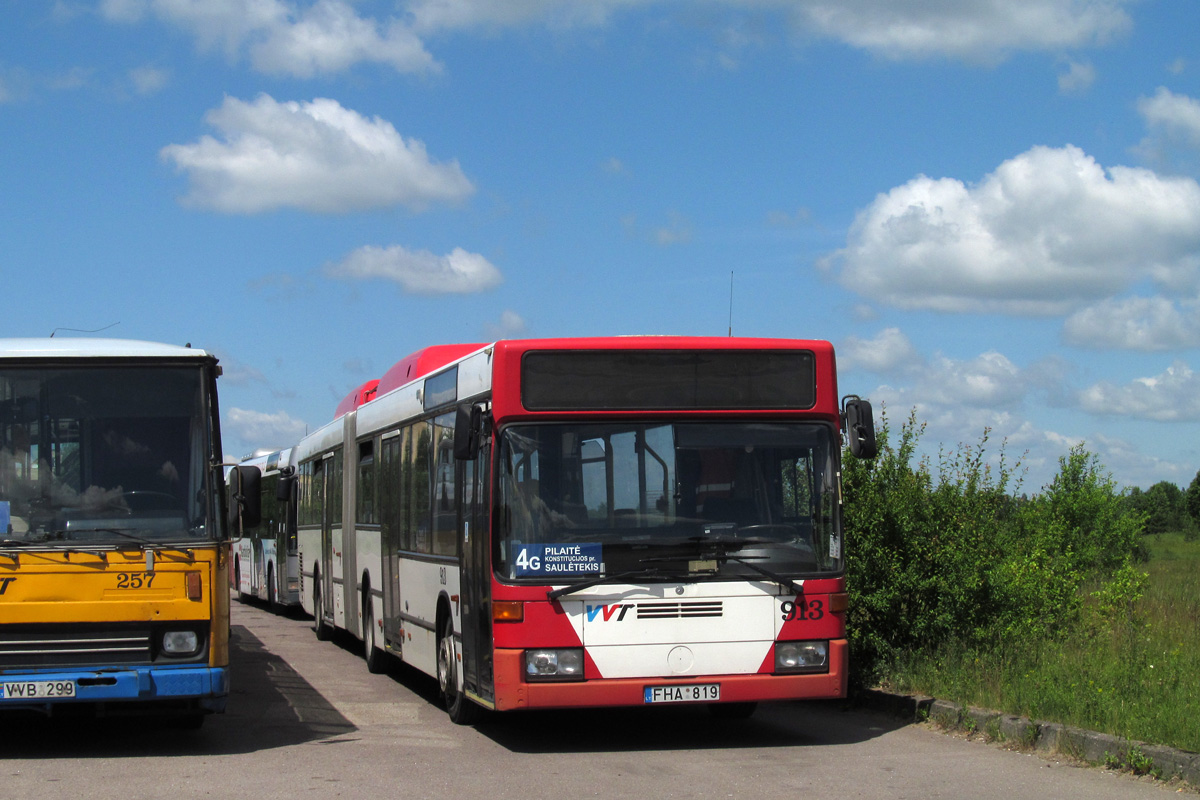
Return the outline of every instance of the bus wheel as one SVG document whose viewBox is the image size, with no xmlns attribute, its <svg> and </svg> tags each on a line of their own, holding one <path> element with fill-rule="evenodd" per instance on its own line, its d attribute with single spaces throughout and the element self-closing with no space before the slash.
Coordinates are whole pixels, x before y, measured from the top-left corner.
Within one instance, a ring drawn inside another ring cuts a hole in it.
<svg viewBox="0 0 1200 800">
<path fill-rule="evenodd" d="M 371 673 L 379 674 L 386 671 L 385 653 L 377 647 L 375 622 L 373 614 L 373 604 L 369 595 L 364 597 L 362 618 L 363 630 L 364 652 L 367 669 Z M 369 587 L 364 584 L 364 594 L 369 593 Z"/>
<path fill-rule="evenodd" d="M 707 706 L 713 717 L 720 720 L 730 721 L 747 719 L 753 715 L 757 707 L 757 702 L 735 702 L 731 703 L 712 703 Z"/>
<path fill-rule="evenodd" d="M 236 596 L 237 600 L 244 603 L 247 597 L 241 590 L 240 569 L 240 563 L 235 563 L 235 579 L 234 577 Z"/>
<path fill-rule="evenodd" d="M 321 585 L 321 579 L 319 571 L 314 573 L 313 605 L 315 624 L 314 629 L 316 637 L 319 641 L 327 641 L 331 639 L 332 635 L 332 631 L 330 625 L 325 621 Z"/>
<path fill-rule="evenodd" d="M 478 721 L 482 710 L 480 706 L 467 699 L 457 684 L 457 675 L 453 639 L 453 630 L 451 621 L 448 617 L 443 623 L 439 632 L 437 656 L 437 674 L 442 701 L 452 722 L 462 725 L 471 725 Z"/>
</svg>

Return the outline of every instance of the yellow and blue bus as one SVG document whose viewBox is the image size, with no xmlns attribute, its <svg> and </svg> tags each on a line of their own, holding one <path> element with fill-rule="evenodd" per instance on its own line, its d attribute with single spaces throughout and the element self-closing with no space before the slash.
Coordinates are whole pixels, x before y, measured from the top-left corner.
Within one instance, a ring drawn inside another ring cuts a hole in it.
<svg viewBox="0 0 1200 800">
<path fill-rule="evenodd" d="M 199 725 L 207 713 L 224 711 L 229 688 L 228 528 L 241 512 L 253 516 L 257 509 L 226 504 L 217 397 L 218 360 L 201 349 L 123 340 L 46 338 L 0 340 L 0 709 L 30 708 L 49 713 L 85 704 L 97 713 L 165 713 L 185 725 Z M 255 506 L 257 488 L 235 495 Z M 242 471 L 234 470 L 232 483 L 241 488 Z"/>
</svg>

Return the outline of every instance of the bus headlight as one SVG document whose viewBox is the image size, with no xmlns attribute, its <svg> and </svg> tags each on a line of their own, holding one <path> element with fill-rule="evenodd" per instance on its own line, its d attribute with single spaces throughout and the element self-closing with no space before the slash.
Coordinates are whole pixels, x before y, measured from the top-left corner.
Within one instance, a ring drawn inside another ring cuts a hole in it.
<svg viewBox="0 0 1200 800">
<path fill-rule="evenodd" d="M 162 637 L 162 652 L 167 655 L 178 656 L 194 655 L 198 652 L 200 643 L 199 636 L 195 631 L 185 630 L 166 631 Z"/>
<path fill-rule="evenodd" d="M 829 668 L 828 655 L 828 642 L 823 640 L 813 641 L 779 642 L 775 643 L 775 673 L 820 673 L 827 672 Z"/>
<path fill-rule="evenodd" d="M 525 651 L 525 676 L 527 681 L 581 681 L 584 677 L 584 666 L 583 650 L 579 648 L 567 649 L 534 649 Z"/>
</svg>

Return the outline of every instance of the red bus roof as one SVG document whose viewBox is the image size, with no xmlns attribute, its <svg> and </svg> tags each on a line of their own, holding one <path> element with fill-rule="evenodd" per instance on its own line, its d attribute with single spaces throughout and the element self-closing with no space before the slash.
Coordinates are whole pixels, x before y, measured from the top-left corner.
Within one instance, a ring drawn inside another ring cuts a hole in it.
<svg viewBox="0 0 1200 800">
<path fill-rule="evenodd" d="M 348 394 L 337 406 L 333 419 L 337 419 L 374 398 L 377 392 L 377 388 L 380 382 L 377 378 L 366 382 Z"/>
<path fill-rule="evenodd" d="M 409 355 L 399 361 L 389 369 L 377 383 L 377 391 L 381 396 L 411 381 L 435 371 L 485 346 L 481 344 L 451 344 L 430 346 Z"/>
</svg>

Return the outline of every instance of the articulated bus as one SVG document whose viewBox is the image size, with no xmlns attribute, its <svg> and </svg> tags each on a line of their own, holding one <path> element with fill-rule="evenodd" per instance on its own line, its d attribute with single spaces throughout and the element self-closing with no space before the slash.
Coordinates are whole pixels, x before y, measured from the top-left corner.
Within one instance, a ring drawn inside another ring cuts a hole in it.
<svg viewBox="0 0 1200 800">
<path fill-rule="evenodd" d="M 290 449 L 246 457 L 241 463 L 242 468 L 254 468 L 260 472 L 260 517 L 258 524 L 235 530 L 232 545 L 234 571 L 231 582 L 240 600 L 251 596 L 265 601 L 272 610 L 298 606 L 300 602 L 300 588 L 294 491 L 295 482 L 285 482 L 281 493 L 281 480 L 295 471 L 290 465 Z"/>
<path fill-rule="evenodd" d="M 134 341 L 48 338 L 0 340 L 0 709 L 30 708 L 49 713 L 72 708 L 102 714 L 122 712 L 166 713 L 185 726 L 199 725 L 206 713 L 223 711 L 228 693 L 229 599 L 225 575 L 229 553 L 216 387 L 218 360 L 200 349 Z"/>
<path fill-rule="evenodd" d="M 319 639 L 340 628 L 363 640 L 368 669 L 378 671 L 389 653 L 437 679 L 448 714 L 457 723 L 473 723 L 481 711 L 699 703 L 723 717 L 748 716 L 760 701 L 844 697 L 847 689 L 846 595 L 839 467 L 843 427 L 855 455 L 873 455 L 874 433 L 869 402 L 851 396 L 839 408 L 833 347 L 824 341 L 675 337 L 671 336 L 512 341 L 430 347 L 397 363 L 370 390 L 339 406 L 339 417 L 302 440 L 291 453 L 298 483 L 298 546 L 304 609 L 313 614 Z"/>
</svg>

